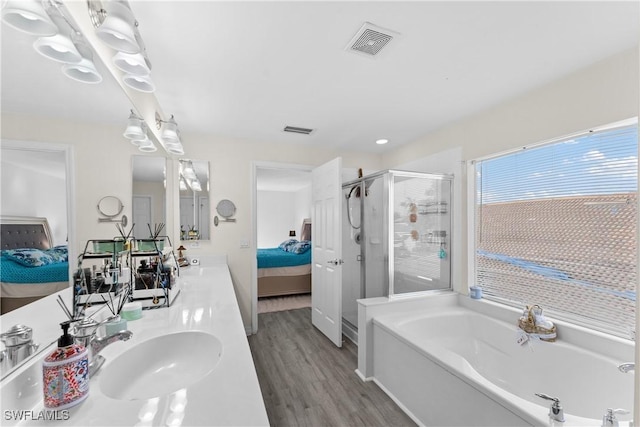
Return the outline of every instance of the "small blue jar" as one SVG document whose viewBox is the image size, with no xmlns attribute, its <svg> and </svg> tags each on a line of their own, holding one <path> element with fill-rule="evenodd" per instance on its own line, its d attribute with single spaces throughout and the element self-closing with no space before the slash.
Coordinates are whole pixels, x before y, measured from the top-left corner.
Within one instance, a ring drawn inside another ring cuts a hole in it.
<svg viewBox="0 0 640 427">
<path fill-rule="evenodd" d="M 481 299 L 482 297 L 482 288 L 478 286 L 474 285 L 469 288 L 469 294 L 471 299 Z"/>
</svg>

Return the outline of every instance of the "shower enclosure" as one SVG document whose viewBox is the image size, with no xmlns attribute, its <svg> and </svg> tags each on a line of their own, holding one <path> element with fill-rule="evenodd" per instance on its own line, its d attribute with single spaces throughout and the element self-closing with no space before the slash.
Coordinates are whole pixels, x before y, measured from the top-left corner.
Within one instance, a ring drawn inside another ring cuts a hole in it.
<svg viewBox="0 0 640 427">
<path fill-rule="evenodd" d="M 398 296 L 451 288 L 451 226 L 452 176 L 435 174 L 388 170 L 369 175 L 343 184 L 342 190 L 346 200 L 343 216 L 343 305 L 342 309 L 343 333 L 357 343 L 357 299 Z"/>
</svg>

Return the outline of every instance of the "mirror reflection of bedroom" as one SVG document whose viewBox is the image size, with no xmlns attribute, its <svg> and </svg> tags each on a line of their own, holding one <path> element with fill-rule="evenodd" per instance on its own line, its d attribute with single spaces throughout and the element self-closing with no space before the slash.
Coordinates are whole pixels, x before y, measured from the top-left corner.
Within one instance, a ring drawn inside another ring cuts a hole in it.
<svg viewBox="0 0 640 427">
<path fill-rule="evenodd" d="M 258 304 L 258 313 L 262 313 L 297 309 L 311 306 L 311 172 L 306 170 L 267 168 L 258 168 L 256 178 L 257 212 Z"/>
<path fill-rule="evenodd" d="M 1 155 L 0 239 L 2 244 L 2 256 L 0 262 L 0 312 L 4 314 L 50 294 L 57 292 L 69 286 L 67 197 L 66 156 L 64 151 L 29 149 L 19 149 L 3 140 Z"/>
</svg>

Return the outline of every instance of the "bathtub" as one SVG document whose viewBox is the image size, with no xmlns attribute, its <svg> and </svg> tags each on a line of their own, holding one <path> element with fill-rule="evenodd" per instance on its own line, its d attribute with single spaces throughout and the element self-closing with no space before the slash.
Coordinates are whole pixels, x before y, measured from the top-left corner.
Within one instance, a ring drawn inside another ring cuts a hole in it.
<svg viewBox="0 0 640 427">
<path fill-rule="evenodd" d="M 398 314 L 384 314 L 373 318 L 373 380 L 417 422 L 424 425 L 505 426 L 549 425 L 549 402 L 534 395 L 542 393 L 559 398 L 565 414 L 564 426 L 600 426 L 607 408 L 623 408 L 633 412 L 633 373 L 623 374 L 616 369 L 620 363 L 633 361 L 633 343 L 558 323 L 558 340 L 554 343 L 533 340 L 523 345 L 517 344 L 517 310 L 508 311 L 494 316 L 493 311 L 500 310 L 499 305 L 484 301 L 474 301 L 459 295 L 455 300 L 448 296 L 444 304 L 429 309 Z M 621 426 L 627 425 L 632 415 L 617 415 Z"/>
</svg>

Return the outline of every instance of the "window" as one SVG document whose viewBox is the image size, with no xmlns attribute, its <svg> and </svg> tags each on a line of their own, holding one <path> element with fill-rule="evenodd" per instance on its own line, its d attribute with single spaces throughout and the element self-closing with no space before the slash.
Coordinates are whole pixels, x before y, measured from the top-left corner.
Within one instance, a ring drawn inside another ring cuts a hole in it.
<svg viewBox="0 0 640 427">
<path fill-rule="evenodd" d="M 539 304 L 552 316 L 628 338 L 634 339 L 637 262 L 636 254 L 638 129 L 636 124 L 621 126 L 566 139 L 475 162 L 476 181 L 475 226 L 475 280 L 487 297 L 514 305 Z"/>
</svg>

